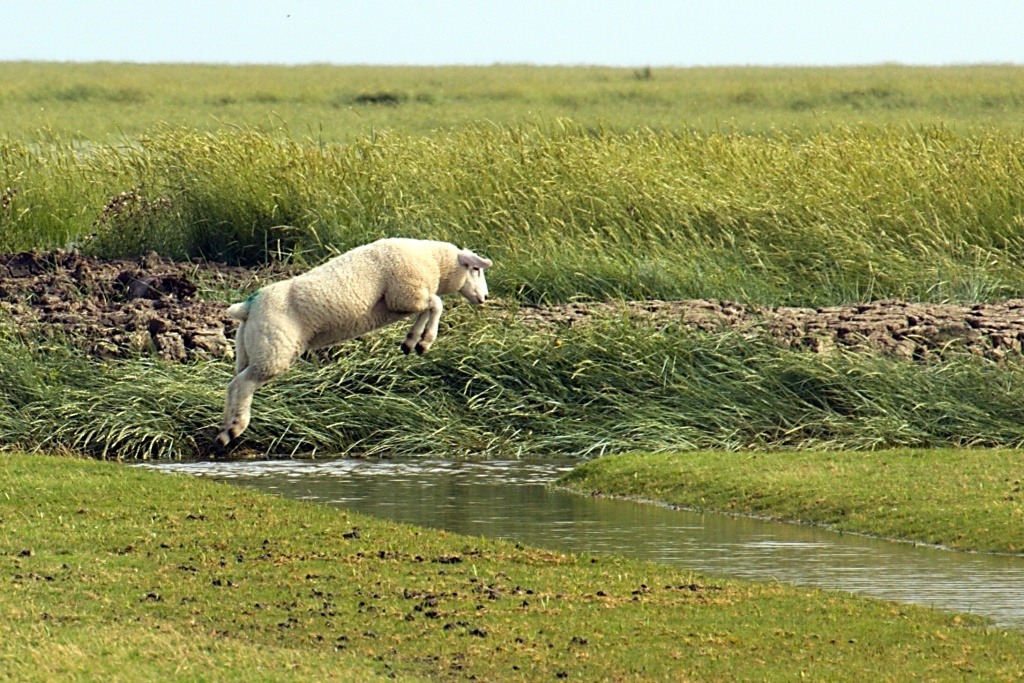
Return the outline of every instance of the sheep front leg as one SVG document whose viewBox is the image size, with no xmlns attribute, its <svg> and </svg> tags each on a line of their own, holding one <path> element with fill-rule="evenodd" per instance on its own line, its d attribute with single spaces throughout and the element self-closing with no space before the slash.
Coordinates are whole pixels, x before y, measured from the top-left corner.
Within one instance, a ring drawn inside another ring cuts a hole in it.
<svg viewBox="0 0 1024 683">
<path fill-rule="evenodd" d="M 421 355 L 430 349 L 437 336 L 439 322 L 443 308 L 442 300 L 435 294 L 430 297 L 428 308 L 419 314 L 401 346 L 403 353 L 409 354 L 414 348 L 417 354 Z"/>
</svg>

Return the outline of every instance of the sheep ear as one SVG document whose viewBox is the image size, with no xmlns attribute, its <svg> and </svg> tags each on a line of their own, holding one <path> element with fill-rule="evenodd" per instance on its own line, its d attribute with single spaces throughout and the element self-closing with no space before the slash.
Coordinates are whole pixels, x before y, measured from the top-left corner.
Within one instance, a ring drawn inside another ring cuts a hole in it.
<svg viewBox="0 0 1024 683">
<path fill-rule="evenodd" d="M 464 266 L 469 267 L 487 268 L 493 265 L 492 261 L 482 257 L 469 250 L 463 250 L 459 252 L 459 263 Z"/>
</svg>

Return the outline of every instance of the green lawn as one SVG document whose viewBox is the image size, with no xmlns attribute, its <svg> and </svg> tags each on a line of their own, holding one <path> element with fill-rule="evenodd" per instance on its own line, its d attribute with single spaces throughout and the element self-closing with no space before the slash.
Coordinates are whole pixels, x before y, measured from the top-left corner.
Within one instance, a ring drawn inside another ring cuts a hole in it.
<svg viewBox="0 0 1024 683">
<path fill-rule="evenodd" d="M 279 499 L 226 485 L 89 460 L 9 454 L 0 456 L 0 677 L 12 680 L 354 680 L 393 675 L 400 679 L 557 680 L 908 680 L 1015 680 L 1024 675 L 1024 632 L 987 630 L 974 618 L 828 592 L 723 580 L 664 566 L 609 557 L 580 557 L 389 523 L 313 504 Z"/>
</svg>

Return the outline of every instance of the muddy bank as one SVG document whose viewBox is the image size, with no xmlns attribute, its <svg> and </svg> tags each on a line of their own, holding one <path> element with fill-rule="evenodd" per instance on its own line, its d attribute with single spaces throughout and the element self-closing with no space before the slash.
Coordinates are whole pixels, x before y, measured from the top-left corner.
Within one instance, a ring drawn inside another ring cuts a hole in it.
<svg viewBox="0 0 1024 683">
<path fill-rule="evenodd" d="M 0 255 L 0 316 L 12 320 L 17 329 L 72 344 L 100 357 L 117 357 L 149 352 L 170 362 L 230 357 L 235 323 L 225 315 L 226 305 L 207 300 L 218 291 L 231 293 L 228 299 L 238 299 L 237 294 L 292 274 L 286 266 L 250 269 L 203 262 L 174 262 L 154 254 L 134 260 L 102 260 L 71 252 L 55 251 Z M 929 359 L 950 350 L 966 351 L 998 360 L 1021 353 L 1024 336 L 1024 299 L 987 304 L 928 304 L 894 301 L 822 308 L 760 307 L 715 300 L 629 302 L 625 304 L 582 303 L 547 306 L 526 305 L 496 310 L 531 326 L 576 325 L 625 307 L 631 316 L 659 321 L 679 320 L 704 331 L 728 329 L 767 334 L 786 346 L 825 354 L 839 346 L 870 349 L 911 359 Z"/>
<path fill-rule="evenodd" d="M 654 320 L 680 320 L 697 329 L 710 332 L 729 329 L 752 334 L 768 334 L 784 346 L 826 354 L 839 346 L 876 351 L 910 359 L 925 360 L 951 351 L 968 352 L 996 359 L 1021 354 L 1024 341 L 1024 299 L 985 304 L 937 304 L 884 300 L 863 304 L 816 308 L 751 306 L 725 301 L 687 300 L 628 302 L 624 305 L 633 317 Z M 523 306 L 520 315 L 528 323 L 576 324 L 589 317 L 613 311 L 624 304 L 568 304 L 552 307 Z"/>
<path fill-rule="evenodd" d="M 70 343 L 100 357 L 118 357 L 150 352 L 165 360 L 178 361 L 231 357 L 233 343 L 227 342 L 238 325 L 225 315 L 226 305 L 205 300 L 199 295 L 221 289 L 240 289 L 284 276 L 278 273 L 207 263 L 175 262 L 153 254 L 133 260 L 103 260 L 58 250 L 53 252 L 28 252 L 0 255 L 0 316 L 10 317 L 18 330 Z"/>
</svg>

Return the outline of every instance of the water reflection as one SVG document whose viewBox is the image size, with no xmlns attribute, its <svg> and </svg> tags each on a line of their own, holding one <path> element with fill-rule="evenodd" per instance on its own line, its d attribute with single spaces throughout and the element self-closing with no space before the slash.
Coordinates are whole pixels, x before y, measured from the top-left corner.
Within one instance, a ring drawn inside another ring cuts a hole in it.
<svg viewBox="0 0 1024 683">
<path fill-rule="evenodd" d="M 538 547 L 594 554 L 616 554 L 673 564 L 714 575 L 805 585 L 855 592 L 882 598 L 983 615 L 1006 627 L 1024 628 L 1024 562 L 1023 558 L 959 553 L 834 533 L 821 529 L 712 514 L 701 514 L 630 502 L 592 498 L 550 489 L 545 485 L 572 465 L 544 462 L 484 462 L 339 460 L 160 464 L 153 467 L 230 481 L 293 498 L 315 500 L 384 518 L 471 535 L 511 539 Z"/>
</svg>

